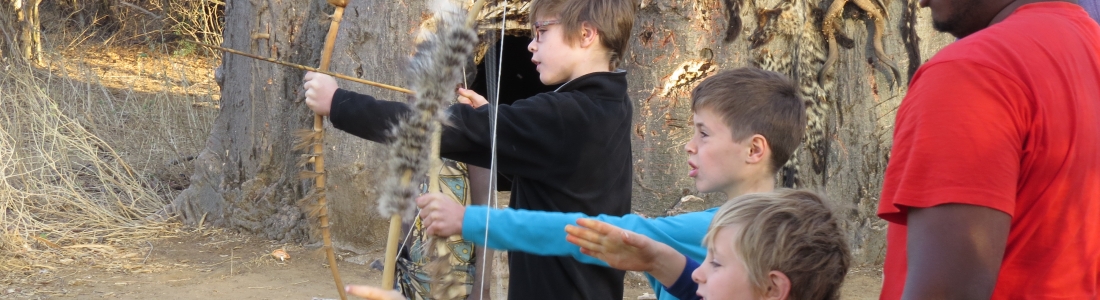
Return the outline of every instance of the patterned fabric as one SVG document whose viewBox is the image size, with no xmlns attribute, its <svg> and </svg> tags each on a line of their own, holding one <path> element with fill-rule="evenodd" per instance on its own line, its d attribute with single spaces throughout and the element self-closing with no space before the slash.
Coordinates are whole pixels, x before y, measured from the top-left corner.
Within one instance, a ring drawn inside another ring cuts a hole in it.
<svg viewBox="0 0 1100 300">
<path fill-rule="evenodd" d="M 433 286 L 425 268 L 431 259 L 423 248 L 427 246 L 428 236 L 423 233 L 423 227 L 418 216 L 413 222 L 408 242 L 403 243 L 403 248 L 398 261 L 397 272 L 399 286 L 405 296 L 412 300 L 420 300 L 431 299 L 431 290 Z M 474 244 L 463 240 L 457 235 L 449 238 L 445 246 L 441 247 L 441 254 L 448 255 L 448 261 L 451 266 L 450 276 L 465 284 L 452 285 L 446 295 L 455 295 L 454 299 L 464 299 L 472 291 L 475 268 Z M 439 182 L 441 192 L 449 196 L 458 203 L 465 205 L 470 204 L 468 169 L 464 163 L 443 159 L 443 165 L 439 172 Z M 423 185 L 421 189 L 427 191 L 427 186 Z"/>
</svg>

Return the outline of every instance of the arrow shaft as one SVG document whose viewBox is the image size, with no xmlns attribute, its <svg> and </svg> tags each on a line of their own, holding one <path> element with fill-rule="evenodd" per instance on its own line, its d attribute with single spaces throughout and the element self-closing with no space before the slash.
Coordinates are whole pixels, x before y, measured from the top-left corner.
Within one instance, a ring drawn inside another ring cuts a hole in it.
<svg viewBox="0 0 1100 300">
<path fill-rule="evenodd" d="M 411 90 L 395 86 L 366 80 L 341 74 L 328 71 L 320 69 L 292 63 L 255 55 L 231 49 L 203 43 L 195 41 L 189 41 L 201 46 L 237 55 L 298 69 L 308 71 L 324 74 L 337 78 L 359 83 L 408 94 L 415 94 Z M 331 58 L 331 52 L 328 57 Z M 324 59 L 325 55 L 321 57 Z"/>
</svg>

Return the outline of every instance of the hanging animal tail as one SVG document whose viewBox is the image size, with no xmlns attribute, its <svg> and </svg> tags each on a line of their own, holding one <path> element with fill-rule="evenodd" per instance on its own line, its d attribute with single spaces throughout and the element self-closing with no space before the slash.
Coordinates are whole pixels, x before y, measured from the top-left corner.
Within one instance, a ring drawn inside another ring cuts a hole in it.
<svg viewBox="0 0 1100 300">
<path fill-rule="evenodd" d="M 467 25 L 466 11 L 450 1 L 440 0 L 433 5 L 436 20 L 434 30 L 422 28 L 416 50 L 409 63 L 410 87 L 416 93 L 410 114 L 401 117 L 391 132 L 391 161 L 388 167 L 389 171 L 378 206 L 379 212 L 385 217 L 391 217 L 390 240 L 388 245 L 383 284 L 386 288 L 393 284 L 393 274 L 396 252 L 396 244 L 401 217 L 412 218 L 415 206 L 414 197 L 418 194 L 417 181 L 426 177 L 433 157 L 438 157 L 438 140 L 433 141 L 441 131 L 441 123 L 445 121 L 444 106 L 451 100 L 456 98 L 455 89 L 463 77 L 461 68 L 474 49 L 478 40 L 475 30 Z M 430 263 L 428 270 L 433 282 L 447 283 L 444 273 L 434 271 Z M 433 238 L 425 249 L 432 252 L 446 240 Z M 447 288 L 432 288 L 433 293 L 451 290 Z M 448 299 L 447 295 L 432 295 L 436 299 Z M 441 260 L 430 254 L 434 263 Z M 439 180 L 432 176 L 430 184 Z"/>
</svg>

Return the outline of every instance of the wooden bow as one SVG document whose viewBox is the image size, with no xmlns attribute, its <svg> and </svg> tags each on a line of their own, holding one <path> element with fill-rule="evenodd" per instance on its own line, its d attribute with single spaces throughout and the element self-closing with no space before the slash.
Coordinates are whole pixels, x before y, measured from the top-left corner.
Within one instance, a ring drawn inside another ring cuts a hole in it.
<svg viewBox="0 0 1100 300">
<path fill-rule="evenodd" d="M 315 113 L 313 128 L 313 144 L 312 155 L 314 170 L 318 175 L 315 181 L 315 190 L 319 212 L 319 222 L 322 233 L 323 243 L 329 267 L 333 275 L 335 286 L 342 300 L 348 299 L 339 273 L 331 238 L 327 200 L 324 193 L 325 186 L 324 158 L 323 154 L 324 116 Z M 348 0 L 326 0 L 329 4 L 335 7 L 330 27 L 325 39 L 319 69 L 326 72 L 329 68 L 336 37 L 344 9 L 348 5 Z"/>
</svg>

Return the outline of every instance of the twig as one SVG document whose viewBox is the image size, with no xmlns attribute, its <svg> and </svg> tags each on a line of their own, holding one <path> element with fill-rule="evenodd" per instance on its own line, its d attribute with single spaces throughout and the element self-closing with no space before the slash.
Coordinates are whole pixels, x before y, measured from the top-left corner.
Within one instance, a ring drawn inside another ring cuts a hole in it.
<svg viewBox="0 0 1100 300">
<path fill-rule="evenodd" d="M 200 219 L 198 226 L 199 231 L 202 231 L 204 222 L 206 218 L 208 212 L 204 212 L 204 213 Z"/>
<path fill-rule="evenodd" d="M 143 265 L 146 264 L 147 261 L 149 257 L 150 257 L 153 250 L 153 245 L 147 239 L 146 241 L 150 248 L 145 258 L 142 263 Z"/>
<path fill-rule="evenodd" d="M 120 4 L 127 6 L 151 16 L 154 18 L 159 19 L 164 18 L 161 16 L 159 16 L 145 9 L 133 4 L 123 1 L 119 1 Z"/>
</svg>

